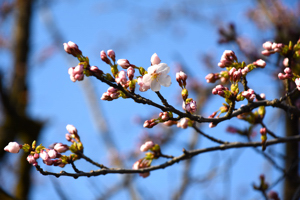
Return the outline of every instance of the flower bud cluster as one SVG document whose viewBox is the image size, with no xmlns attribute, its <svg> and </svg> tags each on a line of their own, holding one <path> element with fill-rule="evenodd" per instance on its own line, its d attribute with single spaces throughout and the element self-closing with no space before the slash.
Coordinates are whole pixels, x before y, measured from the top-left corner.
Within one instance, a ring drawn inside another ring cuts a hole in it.
<svg viewBox="0 0 300 200">
<path fill-rule="evenodd" d="M 176 75 L 176 81 L 178 82 L 179 86 L 185 88 L 186 86 L 186 81 L 188 77 L 184 72 L 180 71 L 181 72 L 177 72 Z"/>
<path fill-rule="evenodd" d="M 155 119 L 147 120 L 145 121 L 143 126 L 146 128 L 151 128 L 158 124 L 159 123 L 166 122 L 173 116 L 171 112 L 160 112 L 159 115 L 159 117 Z"/>
<path fill-rule="evenodd" d="M 280 73 L 278 74 L 278 78 L 281 80 L 290 79 L 294 77 L 294 76 L 291 69 L 288 67 L 287 66 L 284 70 L 284 73 L 286 74 Z"/>
<path fill-rule="evenodd" d="M 237 69 L 233 67 L 234 68 L 231 68 L 228 74 L 230 78 L 230 81 L 235 82 L 239 81 L 243 74 L 242 70 L 241 68 Z M 245 70 L 244 75 L 246 72 Z"/>
<path fill-rule="evenodd" d="M 281 51 L 284 46 L 283 44 L 279 43 L 273 43 L 269 41 L 268 41 L 264 43 L 263 46 L 264 49 L 266 49 L 261 52 L 261 53 L 266 56 L 268 56 L 277 52 L 281 52 Z"/>
<path fill-rule="evenodd" d="M 237 58 L 234 52 L 230 50 L 225 50 L 222 55 L 220 62 L 218 64 L 219 67 L 223 68 L 228 67 L 234 63 L 234 61 L 237 61 Z"/>
<path fill-rule="evenodd" d="M 78 57 L 83 54 L 82 53 L 80 50 L 79 51 L 78 45 L 70 41 L 67 43 L 63 43 L 64 47 L 64 50 L 69 54 L 73 55 L 74 57 Z"/>
<path fill-rule="evenodd" d="M 250 89 L 246 90 L 248 91 L 243 91 L 242 94 L 242 96 L 246 98 L 247 99 L 252 102 L 254 100 L 256 96 L 254 92 L 254 90 Z"/>
<path fill-rule="evenodd" d="M 68 72 L 70 76 L 71 81 L 75 82 L 76 80 L 81 81 L 84 79 L 84 66 L 83 64 L 79 64 L 75 67 L 73 67 L 69 68 Z"/>
<path fill-rule="evenodd" d="M 115 99 L 119 98 L 120 94 L 119 90 L 113 87 L 109 87 L 107 91 L 108 92 L 103 93 L 101 99 L 102 100 L 113 101 L 111 100 Z"/>
<path fill-rule="evenodd" d="M 79 137 L 77 129 L 72 125 L 67 125 L 66 128 L 68 132 L 66 135 L 66 139 L 71 142 L 74 143 L 70 146 L 60 143 L 55 143 L 49 146 L 49 148 L 45 148 L 44 146 L 40 145 L 36 146 L 36 141 L 33 142 L 31 146 L 29 144 L 19 145 L 19 144 L 15 142 L 11 142 L 3 149 L 6 151 L 13 153 L 18 153 L 21 148 L 25 151 L 23 152 L 30 153 L 27 157 L 27 161 L 34 166 L 38 165 L 37 160 L 37 159 L 41 158 L 45 165 L 51 165 L 63 167 L 67 164 L 79 158 L 76 154 L 71 154 L 70 156 L 61 155 L 61 153 L 63 153 L 69 150 L 70 150 L 74 153 L 74 152 L 81 151 L 82 153 L 83 147 Z"/>
<path fill-rule="evenodd" d="M 124 70 L 120 70 L 122 71 L 119 71 L 118 75 L 115 79 L 116 83 L 119 84 L 120 84 L 124 87 L 126 87 L 127 82 L 127 78 L 126 74 Z"/>
<path fill-rule="evenodd" d="M 168 121 L 170 117 L 168 112 L 160 112 L 159 114 L 159 118 L 164 122 Z"/>
<path fill-rule="evenodd" d="M 107 53 L 107 55 L 103 49 L 100 53 L 101 60 L 107 64 L 111 66 L 112 66 L 111 60 L 107 57 L 110 57 L 115 64 L 115 52 L 112 50 L 108 50 Z"/>
<path fill-rule="evenodd" d="M 226 93 L 230 93 L 230 92 L 227 87 L 225 87 L 222 85 L 217 85 L 214 89 L 213 87 L 212 94 L 217 95 L 219 95 L 226 98 Z"/>
<path fill-rule="evenodd" d="M 182 106 L 183 110 L 184 110 L 191 113 L 195 113 L 197 110 L 197 106 L 196 101 L 195 101 L 191 98 L 188 99 L 187 98 L 185 102 L 184 100 Z"/>
</svg>

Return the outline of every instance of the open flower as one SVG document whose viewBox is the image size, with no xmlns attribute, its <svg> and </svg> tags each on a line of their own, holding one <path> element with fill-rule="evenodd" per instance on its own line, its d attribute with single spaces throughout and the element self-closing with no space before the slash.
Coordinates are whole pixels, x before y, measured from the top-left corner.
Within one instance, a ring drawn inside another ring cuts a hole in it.
<svg viewBox="0 0 300 200">
<path fill-rule="evenodd" d="M 150 86 L 151 90 L 157 92 L 155 91 L 159 91 L 161 87 L 160 85 L 162 85 L 166 87 L 169 87 L 171 84 L 171 78 L 168 74 L 170 70 L 170 68 L 167 64 L 163 63 L 161 63 L 159 64 L 150 66 L 147 71 L 148 71 L 148 74 L 144 75 L 143 78 L 143 82 L 145 86 Z"/>
</svg>

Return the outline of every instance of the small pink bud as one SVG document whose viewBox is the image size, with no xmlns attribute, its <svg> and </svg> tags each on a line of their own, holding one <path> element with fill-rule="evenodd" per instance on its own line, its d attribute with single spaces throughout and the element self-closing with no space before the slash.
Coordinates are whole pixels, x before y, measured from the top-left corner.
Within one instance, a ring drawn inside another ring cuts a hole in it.
<svg viewBox="0 0 300 200">
<path fill-rule="evenodd" d="M 266 135 L 267 131 L 265 127 L 261 128 L 260 131 L 261 135 Z"/>
<path fill-rule="evenodd" d="M 56 158 L 57 154 L 56 150 L 52 149 L 51 148 L 48 152 L 49 157 L 53 159 Z"/>
<path fill-rule="evenodd" d="M 133 164 L 132 169 L 136 170 L 139 169 L 140 161 L 137 161 Z"/>
<path fill-rule="evenodd" d="M 107 54 L 115 63 L 115 52 L 112 50 L 108 50 L 107 53 Z"/>
<path fill-rule="evenodd" d="M 68 149 L 69 151 L 69 147 L 68 146 L 61 143 L 56 143 L 54 147 L 55 150 L 59 153 L 63 153 L 67 151 Z"/>
<path fill-rule="evenodd" d="M 35 156 L 29 155 L 27 157 L 27 162 L 28 160 L 29 164 L 35 165 L 34 164 L 36 165 L 37 163 L 35 158 L 33 157 Z"/>
<path fill-rule="evenodd" d="M 180 120 L 181 121 L 177 123 L 177 126 L 182 128 L 185 129 L 189 126 L 188 125 L 189 120 L 187 118 L 183 118 Z"/>
<path fill-rule="evenodd" d="M 155 65 L 160 63 L 161 61 L 157 54 L 155 52 L 151 57 L 151 65 Z"/>
<path fill-rule="evenodd" d="M 210 128 L 216 127 L 216 126 L 212 121 L 209 125 L 209 129 Z"/>
<path fill-rule="evenodd" d="M 266 95 L 263 93 L 261 93 L 260 96 L 263 100 L 264 99 L 266 98 Z"/>
<path fill-rule="evenodd" d="M 288 67 L 287 66 L 284 70 L 285 73 L 288 74 L 292 74 L 292 70 Z"/>
<path fill-rule="evenodd" d="M 267 50 L 272 50 L 272 42 L 268 41 L 263 44 L 263 48 Z"/>
<path fill-rule="evenodd" d="M 263 68 L 266 66 L 265 60 L 264 62 L 262 59 L 258 59 L 260 60 L 255 61 L 253 64 L 258 67 Z"/>
<path fill-rule="evenodd" d="M 283 65 L 286 67 L 290 66 L 289 65 L 289 59 L 287 58 L 286 57 L 283 61 Z"/>
<path fill-rule="evenodd" d="M 100 53 L 101 60 L 107 64 L 111 65 L 111 62 L 104 51 L 102 50 Z"/>
<path fill-rule="evenodd" d="M 3 149 L 6 151 L 12 153 L 18 153 L 21 147 L 21 145 L 20 145 L 16 142 L 9 142 L 9 144 Z"/>
<path fill-rule="evenodd" d="M 271 52 L 268 50 L 264 50 L 260 53 L 262 53 L 262 55 L 267 56 L 269 56 L 275 52 Z"/>
<path fill-rule="evenodd" d="M 126 68 L 130 67 L 130 64 L 128 60 L 126 59 L 119 59 L 117 62 L 117 64 L 121 66 L 123 69 L 128 69 Z"/>
<path fill-rule="evenodd" d="M 50 157 L 49 156 L 48 154 L 45 150 L 41 150 L 40 154 L 40 158 L 45 161 L 46 160 Z"/>
<path fill-rule="evenodd" d="M 142 178 L 147 178 L 150 174 L 150 172 L 147 172 L 143 173 L 139 173 L 139 176 L 144 177 Z"/>
<path fill-rule="evenodd" d="M 72 135 L 73 133 L 73 135 L 77 135 L 77 129 L 72 125 L 68 124 L 66 127 L 67 131 Z"/>
<path fill-rule="evenodd" d="M 152 142 L 154 141 L 149 141 L 145 142 L 142 146 L 141 144 L 140 151 L 145 152 L 154 147 L 156 145 Z"/>
<path fill-rule="evenodd" d="M 130 81 L 131 80 L 132 80 L 134 76 L 135 71 L 133 67 L 129 67 L 127 70 L 127 75 Z"/>
</svg>

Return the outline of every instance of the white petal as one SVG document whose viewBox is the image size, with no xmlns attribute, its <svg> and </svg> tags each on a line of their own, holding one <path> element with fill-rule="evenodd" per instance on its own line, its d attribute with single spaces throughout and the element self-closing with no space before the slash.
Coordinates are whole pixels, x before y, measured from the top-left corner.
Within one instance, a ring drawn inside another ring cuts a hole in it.
<svg viewBox="0 0 300 200">
<path fill-rule="evenodd" d="M 167 76 L 159 76 L 159 80 L 158 80 L 160 84 L 166 87 L 169 87 L 171 84 L 171 78 L 168 74 Z"/>
<path fill-rule="evenodd" d="M 150 75 L 156 71 L 157 71 L 158 65 L 152 65 L 154 66 L 150 66 L 147 71 L 148 71 L 148 75 L 149 73 Z"/>
<path fill-rule="evenodd" d="M 151 83 L 151 90 L 157 92 L 155 91 L 159 91 L 161 87 L 159 83 L 155 80 L 154 79 Z"/>
<path fill-rule="evenodd" d="M 163 75 L 165 75 L 169 73 L 170 69 L 170 67 L 165 63 L 160 63 L 159 65 L 158 63 L 157 72 L 158 73 L 159 73 Z"/>
<path fill-rule="evenodd" d="M 143 76 L 143 83 L 148 86 L 150 86 L 151 82 L 152 82 L 151 75 L 149 74 L 147 74 Z"/>
</svg>

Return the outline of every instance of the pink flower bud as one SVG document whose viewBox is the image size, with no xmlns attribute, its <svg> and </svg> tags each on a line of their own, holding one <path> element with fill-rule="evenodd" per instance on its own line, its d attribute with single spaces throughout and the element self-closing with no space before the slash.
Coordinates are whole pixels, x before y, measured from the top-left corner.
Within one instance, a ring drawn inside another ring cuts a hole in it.
<svg viewBox="0 0 300 200">
<path fill-rule="evenodd" d="M 67 151 L 68 149 L 69 151 L 69 147 L 68 146 L 61 143 L 56 143 L 54 147 L 55 150 L 59 153 L 63 153 Z"/>
<path fill-rule="evenodd" d="M 50 157 L 49 156 L 48 154 L 45 150 L 41 150 L 40 154 L 40 158 L 45 161 L 46 160 Z"/>
<path fill-rule="evenodd" d="M 287 66 L 284 70 L 285 73 L 288 74 L 292 74 L 292 70 L 288 67 Z"/>
<path fill-rule="evenodd" d="M 29 164 L 31 164 L 35 166 L 37 165 L 36 158 L 35 160 L 34 156 L 30 155 L 27 156 L 27 162 L 28 160 Z"/>
<path fill-rule="evenodd" d="M 263 68 L 266 66 L 265 60 L 264 62 L 262 59 L 258 59 L 260 60 L 255 61 L 253 64 L 258 67 Z"/>
<path fill-rule="evenodd" d="M 150 174 L 150 172 L 147 172 L 143 173 L 139 173 L 139 176 L 144 177 L 142 178 L 147 178 Z"/>
<path fill-rule="evenodd" d="M 112 50 L 108 50 L 107 53 L 107 54 L 115 63 L 115 52 Z"/>
<path fill-rule="evenodd" d="M 209 125 L 209 129 L 210 128 L 216 127 L 216 126 L 212 121 Z"/>
<path fill-rule="evenodd" d="M 119 59 L 117 62 L 117 64 L 121 66 L 123 69 L 128 69 L 126 68 L 130 67 L 130 64 L 128 60 L 126 59 Z"/>
<path fill-rule="evenodd" d="M 284 80 L 286 78 L 284 74 L 283 73 L 279 73 L 278 76 L 278 77 L 280 80 Z"/>
<path fill-rule="evenodd" d="M 101 60 L 107 64 L 111 65 L 111 62 L 108 58 L 105 52 L 102 50 L 100 53 Z"/>
<path fill-rule="evenodd" d="M 157 54 L 155 52 L 151 57 L 151 65 L 155 65 L 160 63 L 161 61 Z"/>
<path fill-rule="evenodd" d="M 145 142 L 142 146 L 141 144 L 140 151 L 145 152 L 154 147 L 156 145 L 152 142 L 154 141 L 149 141 Z"/>
<path fill-rule="evenodd" d="M 265 127 L 261 128 L 260 131 L 261 135 L 266 135 L 267 131 Z"/>
<path fill-rule="evenodd" d="M 49 157 L 53 159 L 56 158 L 57 154 L 56 150 L 52 149 L 51 148 L 48 152 Z"/>
<path fill-rule="evenodd" d="M 300 91 L 300 78 L 296 78 L 295 80 L 295 84 L 296 84 L 298 90 Z"/>
<path fill-rule="evenodd" d="M 9 144 L 3 149 L 6 151 L 12 153 L 18 153 L 21 147 L 21 145 L 20 145 L 16 142 L 9 142 Z"/>
<path fill-rule="evenodd" d="M 266 95 L 263 93 L 261 93 L 260 96 L 263 100 L 264 99 L 266 98 Z"/>
<path fill-rule="evenodd" d="M 72 125 L 68 124 L 66 127 L 67 131 L 72 135 L 73 133 L 73 135 L 77 135 L 77 129 Z"/>
<path fill-rule="evenodd" d="M 188 122 L 190 121 L 186 118 L 182 118 L 177 124 L 178 127 L 185 129 L 188 127 Z"/>
<path fill-rule="evenodd" d="M 267 50 L 272 50 L 272 45 L 273 43 L 269 41 L 268 41 L 263 44 L 263 48 Z"/>
<path fill-rule="evenodd" d="M 246 75 L 249 71 L 249 68 L 247 66 L 245 67 L 241 70 L 242 75 Z"/>
<path fill-rule="evenodd" d="M 283 61 L 283 65 L 286 67 L 290 66 L 289 65 L 289 59 L 287 58 L 286 57 Z"/>
<path fill-rule="evenodd" d="M 134 166 L 131 168 L 135 170 L 139 169 L 140 161 L 141 160 L 137 161 L 132 165 Z"/>
<path fill-rule="evenodd" d="M 45 160 L 43 160 L 46 165 L 51 166 L 53 164 L 53 160 L 52 160 L 49 158 Z"/>
<path fill-rule="evenodd" d="M 127 75 L 130 81 L 131 80 L 132 80 L 134 76 L 135 70 L 133 67 L 129 67 L 127 70 Z"/>
<path fill-rule="evenodd" d="M 269 56 L 275 52 L 271 52 L 268 50 L 264 50 L 260 53 L 262 53 L 262 55 L 267 56 Z"/>
<path fill-rule="evenodd" d="M 117 84 L 121 84 L 123 86 L 127 83 L 127 79 L 125 71 L 121 70 L 123 71 L 119 71 L 117 79 L 116 77 L 115 80 Z"/>
<path fill-rule="evenodd" d="M 67 43 L 63 43 L 64 47 L 64 49 L 68 54 L 72 54 L 75 58 L 76 57 L 82 54 L 82 53 L 79 49 L 77 45 L 77 44 L 74 43 L 70 41 Z"/>
</svg>

